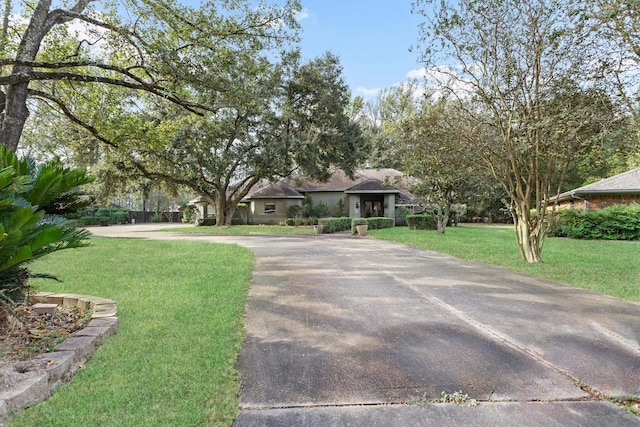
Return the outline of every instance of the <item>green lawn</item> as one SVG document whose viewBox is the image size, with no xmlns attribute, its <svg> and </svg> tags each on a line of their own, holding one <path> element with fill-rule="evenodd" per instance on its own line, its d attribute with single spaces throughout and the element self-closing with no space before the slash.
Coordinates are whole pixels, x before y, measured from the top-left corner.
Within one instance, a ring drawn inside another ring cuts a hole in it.
<svg viewBox="0 0 640 427">
<path fill-rule="evenodd" d="M 444 235 L 431 231 L 410 230 L 406 227 L 369 231 L 377 239 L 388 240 L 452 255 L 461 258 L 496 265 L 520 272 L 565 283 L 574 286 L 592 290 L 632 301 L 640 302 L 640 242 L 577 240 L 558 238 L 547 238 L 542 255 L 544 263 L 538 264 L 528 264 L 520 259 L 512 226 L 459 226 L 447 228 Z"/>
<path fill-rule="evenodd" d="M 234 367 L 244 336 L 243 322 L 246 298 L 254 263 L 252 253 L 238 246 L 174 241 L 153 241 L 126 239 L 92 239 L 92 247 L 55 253 L 33 264 L 32 271 L 56 274 L 64 283 L 39 280 L 32 281 L 40 290 L 87 294 L 113 299 L 117 302 L 119 313 L 119 331 L 100 347 L 86 366 L 79 371 L 70 384 L 62 387 L 47 401 L 23 412 L 12 420 L 10 426 L 195 426 L 230 425 L 237 414 L 238 375 Z"/>
<path fill-rule="evenodd" d="M 296 227 L 290 226 L 268 225 L 236 225 L 229 227 L 201 226 L 187 226 L 163 229 L 162 231 L 171 232 L 202 234 L 240 235 L 279 234 L 314 234 L 313 226 L 302 226 Z"/>
</svg>

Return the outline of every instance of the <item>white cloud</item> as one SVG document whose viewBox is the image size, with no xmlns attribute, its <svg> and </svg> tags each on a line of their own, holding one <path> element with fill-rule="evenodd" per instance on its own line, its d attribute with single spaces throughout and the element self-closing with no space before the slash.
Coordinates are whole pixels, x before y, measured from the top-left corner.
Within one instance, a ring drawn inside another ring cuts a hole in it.
<svg viewBox="0 0 640 427">
<path fill-rule="evenodd" d="M 469 98 L 474 91 L 472 84 L 462 76 L 453 68 L 449 66 L 438 66 L 430 69 L 423 68 L 410 70 L 407 74 L 407 78 L 420 80 L 424 83 L 416 89 L 416 96 L 422 96 L 427 90 L 431 90 L 435 96 L 448 97 L 452 91 L 457 97 L 464 98 Z"/>
<path fill-rule="evenodd" d="M 310 17 L 310 16 L 309 12 L 305 9 L 301 10 L 303 11 L 296 11 L 295 14 L 295 18 L 297 21 L 301 21 L 306 19 Z"/>
<path fill-rule="evenodd" d="M 366 88 L 362 86 L 358 86 L 356 89 L 356 92 L 365 96 L 366 97 L 372 97 L 378 95 L 379 93 L 382 89 L 378 88 Z"/>
<path fill-rule="evenodd" d="M 410 71 L 407 73 L 407 77 L 411 79 L 417 79 L 426 77 L 426 70 L 424 67 L 420 69 L 415 69 Z"/>
</svg>

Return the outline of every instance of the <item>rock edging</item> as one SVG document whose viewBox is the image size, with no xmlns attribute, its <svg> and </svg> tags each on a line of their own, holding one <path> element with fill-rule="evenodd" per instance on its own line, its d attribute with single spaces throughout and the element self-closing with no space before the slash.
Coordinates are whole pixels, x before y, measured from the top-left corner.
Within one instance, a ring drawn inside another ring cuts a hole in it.
<svg viewBox="0 0 640 427">
<path fill-rule="evenodd" d="M 87 326 L 71 334 L 60 344 L 56 346 L 53 352 L 42 354 L 28 362 L 16 363 L 13 367 L 16 374 L 25 378 L 7 390 L 0 390 L 0 427 L 6 423 L 12 414 L 49 398 L 55 388 L 69 381 L 78 370 L 93 354 L 106 338 L 114 334 L 118 326 L 117 308 L 114 301 L 89 295 L 63 294 L 41 292 L 30 297 L 31 303 L 53 304 L 94 310 L 91 319 Z"/>
</svg>

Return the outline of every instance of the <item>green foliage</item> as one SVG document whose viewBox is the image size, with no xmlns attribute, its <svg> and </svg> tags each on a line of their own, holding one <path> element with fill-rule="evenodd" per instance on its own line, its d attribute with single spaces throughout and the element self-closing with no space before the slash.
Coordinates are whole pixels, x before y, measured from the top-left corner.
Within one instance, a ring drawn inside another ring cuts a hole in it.
<svg viewBox="0 0 640 427">
<path fill-rule="evenodd" d="M 371 217 L 367 218 L 356 218 L 352 219 L 351 224 L 351 230 L 354 235 L 357 231 L 356 227 L 360 225 L 367 225 L 369 230 L 382 229 L 387 228 L 391 228 L 395 226 L 395 219 L 391 218 L 381 217 Z"/>
<path fill-rule="evenodd" d="M 102 208 L 95 211 L 95 216 L 97 217 L 106 218 L 110 224 L 118 224 L 126 222 L 128 219 L 128 211 L 120 209 L 110 209 Z"/>
<path fill-rule="evenodd" d="M 11 151 L 0 145 L 0 304 L 12 305 L 23 300 L 31 274 L 25 264 L 53 252 L 63 249 L 86 246 L 87 231 L 75 229 L 62 215 L 84 206 L 88 203 L 79 190 L 79 186 L 93 181 L 84 170 L 70 169 L 65 168 L 58 159 L 37 165 L 30 159 L 20 159 Z"/>
<path fill-rule="evenodd" d="M 342 217 L 348 214 L 346 207 L 342 198 L 340 198 L 333 209 L 332 216 L 338 218 Z"/>
<path fill-rule="evenodd" d="M 314 206 L 312 216 L 315 217 L 326 217 L 330 214 L 330 210 L 327 204 L 323 202 L 321 202 Z"/>
<path fill-rule="evenodd" d="M 406 221 L 409 228 L 415 230 L 437 230 L 437 225 L 432 215 L 418 214 L 406 215 Z"/>
<path fill-rule="evenodd" d="M 300 216 L 299 215 L 303 209 L 301 206 L 297 205 L 292 205 L 287 208 L 287 216 L 290 218 L 294 218 L 298 216 Z"/>
<path fill-rule="evenodd" d="M 182 210 L 182 214 L 183 220 L 187 223 L 194 223 L 196 220 L 198 211 L 196 206 L 194 205 L 185 205 Z"/>
<path fill-rule="evenodd" d="M 393 218 L 379 217 L 369 217 L 371 218 L 366 218 L 366 222 L 369 230 L 374 230 L 378 229 L 391 228 L 395 226 L 395 221 Z"/>
<path fill-rule="evenodd" d="M 352 218 L 348 217 L 332 217 L 330 218 L 323 218 L 319 219 L 318 224 L 324 226 L 324 233 L 331 233 L 343 231 L 351 229 Z"/>
<path fill-rule="evenodd" d="M 550 236 L 561 237 L 567 237 L 577 239 L 635 240 L 640 240 L 640 204 L 635 203 L 630 205 L 614 205 L 601 210 L 584 211 L 576 209 L 569 209 L 558 212 L 552 228 L 549 232 Z"/>
</svg>

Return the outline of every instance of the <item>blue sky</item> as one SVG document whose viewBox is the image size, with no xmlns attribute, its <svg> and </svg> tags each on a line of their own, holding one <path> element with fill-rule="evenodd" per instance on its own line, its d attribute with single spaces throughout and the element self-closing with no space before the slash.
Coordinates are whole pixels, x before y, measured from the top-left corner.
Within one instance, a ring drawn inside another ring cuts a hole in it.
<svg viewBox="0 0 640 427">
<path fill-rule="evenodd" d="M 329 51 L 339 56 L 344 69 L 345 80 L 350 87 L 353 96 L 359 95 L 369 99 L 374 96 L 377 90 L 388 88 L 407 79 L 407 74 L 423 67 L 418 63 L 418 53 L 408 51 L 411 45 L 415 46 L 418 40 L 418 25 L 421 21 L 421 17 L 411 14 L 411 0 L 302 0 L 303 9 L 299 22 L 302 26 L 301 39 L 302 55 L 308 60 Z"/>
</svg>

